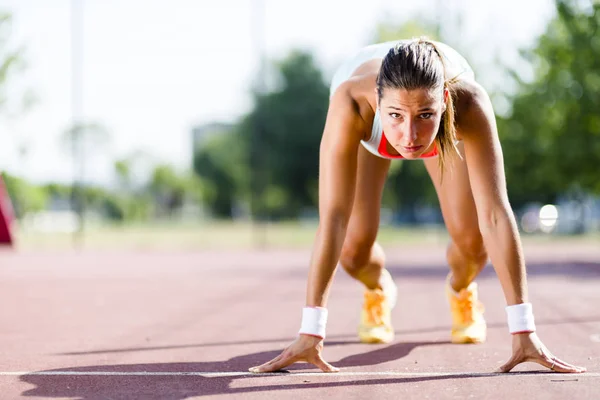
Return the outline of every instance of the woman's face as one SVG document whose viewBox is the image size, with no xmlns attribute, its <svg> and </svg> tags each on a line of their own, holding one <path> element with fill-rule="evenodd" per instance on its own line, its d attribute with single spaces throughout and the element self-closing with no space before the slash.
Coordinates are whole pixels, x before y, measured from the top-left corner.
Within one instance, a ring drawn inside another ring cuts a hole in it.
<svg viewBox="0 0 600 400">
<path fill-rule="evenodd" d="M 443 113 L 446 108 L 445 102 L 449 93 L 446 88 L 442 93 L 439 88 L 433 89 L 416 89 L 412 90 L 385 88 L 378 102 L 383 130 L 388 141 L 404 158 L 411 159 L 419 158 L 423 154 L 431 150 L 438 131 Z"/>
</svg>

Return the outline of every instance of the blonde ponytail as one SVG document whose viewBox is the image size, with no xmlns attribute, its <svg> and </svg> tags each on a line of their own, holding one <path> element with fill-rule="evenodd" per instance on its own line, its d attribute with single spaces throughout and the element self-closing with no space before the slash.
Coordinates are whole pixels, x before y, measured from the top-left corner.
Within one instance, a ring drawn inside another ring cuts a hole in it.
<svg viewBox="0 0 600 400">
<path fill-rule="evenodd" d="M 421 38 L 418 42 L 423 42 L 431 46 L 441 61 L 444 73 L 444 80 L 443 89 L 448 91 L 448 97 L 446 101 L 446 108 L 444 112 L 438 133 L 435 139 L 439 154 L 439 165 L 442 176 L 446 166 L 446 163 L 452 153 L 462 158 L 456 144 L 458 140 L 457 139 L 456 126 L 455 122 L 456 118 L 454 103 L 456 93 L 453 85 L 458 81 L 458 76 L 447 80 L 447 70 L 444 58 L 442 54 L 434 42 L 430 40 Z"/>
</svg>

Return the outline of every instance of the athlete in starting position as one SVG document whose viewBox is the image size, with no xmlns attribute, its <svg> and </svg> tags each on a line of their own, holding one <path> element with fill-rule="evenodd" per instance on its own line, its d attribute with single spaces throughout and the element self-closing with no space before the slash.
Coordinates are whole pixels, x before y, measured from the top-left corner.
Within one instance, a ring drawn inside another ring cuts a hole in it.
<svg viewBox="0 0 600 400">
<path fill-rule="evenodd" d="M 412 39 L 367 46 L 340 67 L 332 79 L 330 104 L 320 148 L 319 209 L 320 218 L 309 269 L 306 305 L 298 338 L 276 358 L 260 366 L 251 368 L 251 372 L 269 372 L 278 370 L 298 361 L 310 362 L 326 372 L 338 371 L 321 357 L 327 319 L 327 300 L 332 279 L 338 263 L 352 276 L 365 285 L 364 303 L 358 333 L 362 342 L 387 343 L 395 338 L 390 313 L 396 301 L 396 287 L 385 265 L 384 253 L 376 241 L 384 182 L 392 159 L 423 160 L 437 192 L 445 224 L 451 238 L 447 251 L 449 270 L 446 287 L 452 318 L 451 339 L 453 343 L 480 343 L 486 339 L 486 325 L 474 280 L 490 257 L 505 295 L 509 330 L 512 335 L 512 356 L 499 370 L 507 372 L 522 362 L 532 361 L 558 372 L 584 372 L 585 368 L 572 365 L 555 357 L 542 343 L 535 332 L 532 305 L 528 301 L 525 263 L 517 227 L 507 196 L 502 152 L 491 103 L 486 91 L 476 82 L 471 68 L 462 56 L 445 44 L 424 39 Z"/>
</svg>

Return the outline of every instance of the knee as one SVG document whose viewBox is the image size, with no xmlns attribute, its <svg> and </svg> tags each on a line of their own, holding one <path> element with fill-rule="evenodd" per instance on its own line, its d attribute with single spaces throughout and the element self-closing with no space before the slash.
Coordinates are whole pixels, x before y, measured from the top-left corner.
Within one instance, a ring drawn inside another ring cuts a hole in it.
<svg viewBox="0 0 600 400">
<path fill-rule="evenodd" d="M 340 263 L 350 276 L 357 277 L 362 269 L 368 266 L 374 247 L 374 241 L 372 240 L 362 239 L 364 240 L 350 240 L 345 242 L 343 246 L 340 258 Z"/>
<path fill-rule="evenodd" d="M 463 226 L 453 230 L 451 235 L 453 244 L 457 247 L 461 254 L 471 259 L 483 262 L 487 261 L 487 253 L 484 244 L 483 239 L 478 227 L 465 227 Z"/>
</svg>

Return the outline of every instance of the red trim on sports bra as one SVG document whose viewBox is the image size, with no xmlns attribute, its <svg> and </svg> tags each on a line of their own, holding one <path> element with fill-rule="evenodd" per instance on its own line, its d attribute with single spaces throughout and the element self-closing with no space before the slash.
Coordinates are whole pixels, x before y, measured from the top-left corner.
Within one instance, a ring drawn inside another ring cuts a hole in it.
<svg viewBox="0 0 600 400">
<path fill-rule="evenodd" d="M 378 150 L 379 154 L 385 157 L 396 159 L 402 159 L 404 158 L 401 154 L 395 155 L 390 154 L 387 150 L 387 145 L 388 141 L 383 131 L 382 136 Z M 427 153 L 422 154 L 419 158 L 427 158 L 437 156 L 438 154 L 437 146 L 434 144 L 434 149 Z"/>
</svg>

